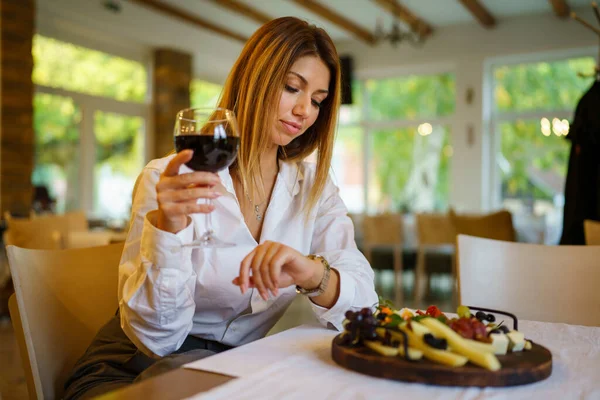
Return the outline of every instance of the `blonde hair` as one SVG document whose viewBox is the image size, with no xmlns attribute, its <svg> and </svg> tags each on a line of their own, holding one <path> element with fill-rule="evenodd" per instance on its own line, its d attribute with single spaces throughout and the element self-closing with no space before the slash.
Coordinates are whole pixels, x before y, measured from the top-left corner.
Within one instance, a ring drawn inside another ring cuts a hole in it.
<svg viewBox="0 0 600 400">
<path fill-rule="evenodd" d="M 278 159 L 291 162 L 301 161 L 317 149 L 318 151 L 315 181 L 311 189 L 305 211 L 309 212 L 317 203 L 327 181 L 332 156 L 337 115 L 340 102 L 340 67 L 338 55 L 330 36 L 323 30 L 295 17 L 285 17 L 271 20 L 260 28 L 249 38 L 226 80 L 218 106 L 233 110 L 237 117 L 240 134 L 240 146 L 236 162 L 233 167 L 240 178 L 243 189 L 253 197 L 255 193 L 254 187 L 262 187 L 261 169 L 259 156 L 272 144 L 271 137 L 267 132 L 271 132 L 273 120 L 271 114 L 277 109 L 286 78 L 293 64 L 300 58 L 306 56 L 315 56 L 322 60 L 330 72 L 329 95 L 322 103 L 317 120 L 308 130 L 284 147 L 279 148 Z"/>
</svg>

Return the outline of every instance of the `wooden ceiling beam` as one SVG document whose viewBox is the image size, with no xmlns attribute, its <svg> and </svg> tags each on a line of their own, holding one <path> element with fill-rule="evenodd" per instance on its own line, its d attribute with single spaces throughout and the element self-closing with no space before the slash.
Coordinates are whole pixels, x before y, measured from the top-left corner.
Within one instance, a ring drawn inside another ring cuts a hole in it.
<svg viewBox="0 0 600 400">
<path fill-rule="evenodd" d="M 479 22 L 483 27 L 488 29 L 492 28 L 496 25 L 496 21 L 492 14 L 477 0 L 458 0 Z"/>
<path fill-rule="evenodd" d="M 417 33 L 423 38 L 425 38 L 433 32 L 433 28 L 425 21 L 417 16 L 404 6 L 400 4 L 395 0 L 372 0 L 397 18 L 409 25 L 412 30 Z"/>
<path fill-rule="evenodd" d="M 198 27 L 241 42 L 245 43 L 248 39 L 242 35 L 221 27 L 194 15 L 193 15 L 188 12 L 171 6 L 156 0 L 129 0 L 130 2 L 139 4 L 145 6 L 170 17 L 177 18 Z"/>
<path fill-rule="evenodd" d="M 372 33 L 356 24 L 348 19 L 323 5 L 313 0 L 290 0 L 293 2 L 307 9 L 317 15 L 342 28 L 370 45 L 374 45 L 377 41 L 375 37 Z"/>
<path fill-rule="evenodd" d="M 556 16 L 560 18 L 567 18 L 570 14 L 570 8 L 566 1 L 567 0 L 548 0 L 552 7 Z"/>
<path fill-rule="evenodd" d="M 230 10 L 244 16 L 254 20 L 262 25 L 273 19 L 261 11 L 247 5 L 236 0 L 211 0 L 212 2 Z"/>
</svg>

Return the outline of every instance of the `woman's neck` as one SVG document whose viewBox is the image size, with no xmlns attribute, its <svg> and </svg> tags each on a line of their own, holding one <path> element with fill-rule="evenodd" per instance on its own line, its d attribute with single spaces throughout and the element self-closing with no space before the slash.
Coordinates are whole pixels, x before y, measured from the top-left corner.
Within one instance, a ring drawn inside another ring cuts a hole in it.
<svg viewBox="0 0 600 400">
<path fill-rule="evenodd" d="M 278 146 L 272 145 L 260 156 L 261 177 L 264 182 L 266 182 L 274 178 L 277 174 L 279 169 L 278 160 Z"/>
<path fill-rule="evenodd" d="M 278 154 L 278 146 L 273 146 L 268 148 L 260 157 L 260 170 L 261 174 L 260 178 L 266 187 L 270 187 L 274 182 L 279 171 Z M 241 184 L 241 178 L 239 175 L 237 170 L 233 172 L 232 178 L 239 184 Z M 259 189 L 254 187 L 254 190 L 260 190 L 264 188 Z M 248 184 L 253 184 L 252 182 L 248 182 Z M 249 187 L 247 190 L 252 191 Z"/>
</svg>

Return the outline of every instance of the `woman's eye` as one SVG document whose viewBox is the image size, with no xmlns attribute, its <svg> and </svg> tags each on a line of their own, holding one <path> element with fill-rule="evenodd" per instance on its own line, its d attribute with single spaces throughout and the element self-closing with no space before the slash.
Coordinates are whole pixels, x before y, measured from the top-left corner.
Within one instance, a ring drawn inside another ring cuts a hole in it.
<svg viewBox="0 0 600 400">
<path fill-rule="evenodd" d="M 312 100 L 313 107 L 314 106 L 318 108 L 321 108 L 322 103 L 315 100 Z"/>
<path fill-rule="evenodd" d="M 297 93 L 298 91 L 299 90 L 291 86 L 286 84 L 285 87 L 286 90 L 291 93 Z"/>
</svg>

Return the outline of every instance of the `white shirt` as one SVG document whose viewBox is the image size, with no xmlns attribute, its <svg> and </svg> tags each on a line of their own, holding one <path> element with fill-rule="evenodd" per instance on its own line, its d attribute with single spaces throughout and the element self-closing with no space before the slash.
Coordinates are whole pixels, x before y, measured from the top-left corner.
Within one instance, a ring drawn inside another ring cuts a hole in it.
<svg viewBox="0 0 600 400">
<path fill-rule="evenodd" d="M 285 311 L 296 295 L 295 286 L 280 289 L 279 295 L 264 302 L 256 289 L 248 290 L 244 296 L 232 280 L 239 275 L 240 264 L 244 257 L 258 245 L 245 223 L 228 170 L 221 171 L 219 175 L 227 193 L 214 201 L 216 207 L 212 214 L 213 229 L 218 237 L 227 242 L 235 243 L 237 247 L 221 249 L 198 249 L 182 248 L 182 244 L 189 243 L 205 230 L 205 214 L 191 214 L 192 223 L 176 234 L 157 229 L 154 221 L 148 220 L 156 213 L 146 214 L 158 208 L 155 186 L 172 156 L 151 161 L 144 169 L 140 177 L 132 208 L 132 223 L 119 268 L 119 302 L 122 328 L 135 345 L 144 352 L 162 356 L 172 353 L 180 347 L 188 334 L 234 346 L 240 345 L 264 337 Z M 311 303 L 313 311 L 322 324 L 341 330 L 345 311 L 374 305 L 378 300 L 374 288 L 374 273 L 367 261 L 356 247 L 352 222 L 333 182 L 329 179 L 319 200 L 307 220 L 303 209 L 314 181 L 316 169 L 314 164 L 280 162 L 280 170 L 275 183 L 270 203 L 264 217 L 260 243 L 269 240 L 285 244 L 304 254 L 321 254 L 340 274 L 340 297 L 330 310 Z M 191 172 L 186 166 L 181 166 L 180 173 Z"/>
</svg>

